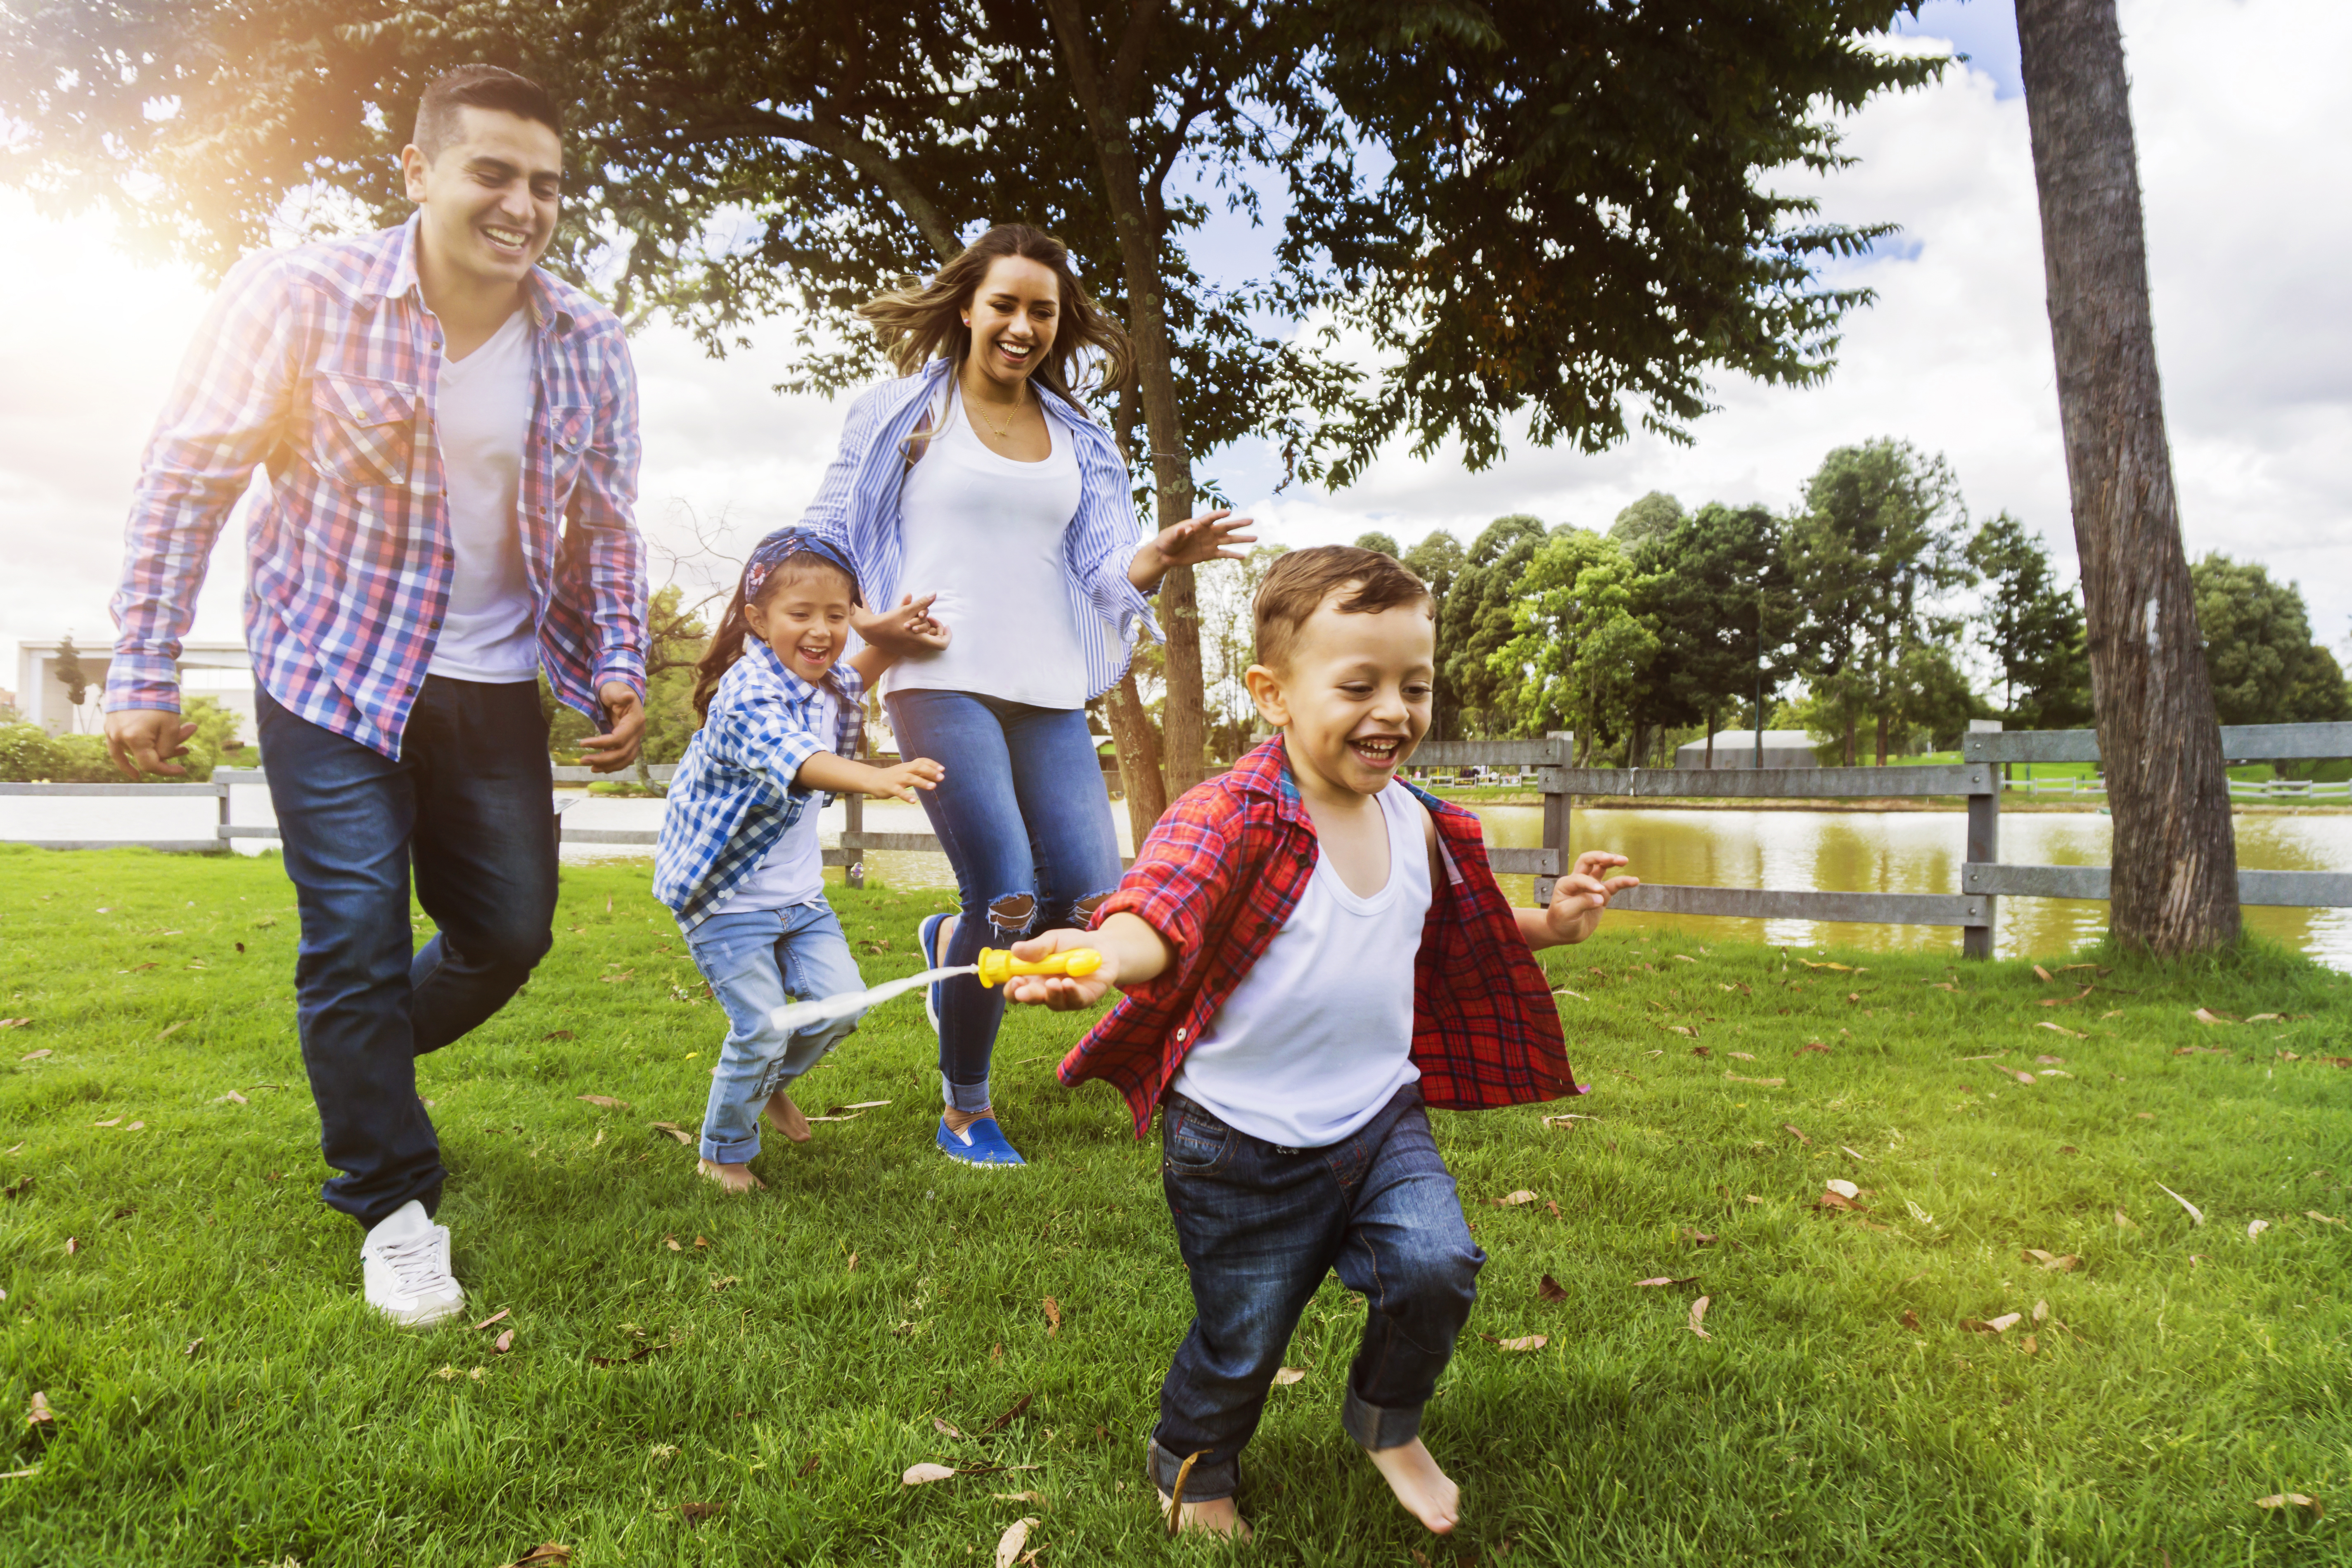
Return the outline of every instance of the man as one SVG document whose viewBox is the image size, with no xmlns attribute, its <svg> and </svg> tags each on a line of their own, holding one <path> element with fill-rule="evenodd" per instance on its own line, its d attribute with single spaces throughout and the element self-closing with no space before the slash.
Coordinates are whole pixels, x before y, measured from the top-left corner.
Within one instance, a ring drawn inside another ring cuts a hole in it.
<svg viewBox="0 0 2352 1568">
<path fill-rule="evenodd" d="M 215 537 L 257 466 L 268 476 L 250 511 L 247 631 L 257 679 L 260 744 L 303 923 L 296 976 L 302 1053 L 322 1122 L 326 1202 L 361 1223 L 365 1299 L 399 1323 L 429 1324 L 463 1310 L 437 1206 L 445 1174 L 434 1130 L 415 1090 L 414 1058 L 460 1037 L 500 1008 L 551 945 L 557 874 L 547 736 L 535 679 L 542 668 L 559 700 L 606 724 L 583 749 L 601 772 L 633 762 L 643 732 L 645 569 L 632 515 L 639 447 L 634 377 L 619 321 L 584 295 L 537 268 L 560 214 L 562 144 L 559 111 L 542 89 L 510 71 L 469 66 L 428 86 L 401 164 L 416 214 L 380 234 L 250 257 L 224 283 L 149 442 L 131 511 L 106 699 L 108 744 L 123 772 L 174 773 L 193 726 L 180 721 L 175 663 Z M 411 868 L 417 899 L 440 930 L 415 952 L 409 921 Z"/>
</svg>

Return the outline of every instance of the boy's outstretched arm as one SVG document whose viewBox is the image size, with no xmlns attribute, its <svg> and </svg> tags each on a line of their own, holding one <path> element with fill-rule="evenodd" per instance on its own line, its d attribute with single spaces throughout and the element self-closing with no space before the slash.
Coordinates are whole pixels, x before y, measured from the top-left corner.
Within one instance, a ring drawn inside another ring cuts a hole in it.
<svg viewBox="0 0 2352 1568">
<path fill-rule="evenodd" d="M 1013 945 L 1011 951 L 1017 960 L 1037 962 L 1056 952 L 1088 947 L 1102 954 L 1101 967 L 1083 977 L 1026 976 L 1007 981 L 1004 994 L 1008 1002 L 1042 1005 L 1055 1010 L 1076 1010 L 1094 1006 L 1113 984 L 1129 989 L 1160 976 L 1174 961 L 1173 948 L 1149 922 L 1129 911 L 1110 914 L 1094 931 L 1059 929 Z"/>
<path fill-rule="evenodd" d="M 1631 876 L 1605 877 L 1607 870 L 1629 863 L 1625 857 L 1598 850 L 1580 853 L 1570 873 L 1556 880 L 1551 903 L 1543 910 L 1521 908 L 1515 910 L 1521 934 L 1532 950 L 1582 942 L 1597 928 L 1601 913 L 1614 895 L 1640 885 L 1639 879 Z"/>
<path fill-rule="evenodd" d="M 910 595 L 902 595 L 899 606 L 878 616 L 869 628 L 936 651 L 949 646 L 950 633 L 945 626 L 928 613 L 937 595 L 932 594 L 917 600 Z M 865 686 L 870 689 L 891 665 L 903 656 L 904 648 L 887 648 L 873 641 L 867 641 L 846 661 L 857 673 Z"/>
</svg>

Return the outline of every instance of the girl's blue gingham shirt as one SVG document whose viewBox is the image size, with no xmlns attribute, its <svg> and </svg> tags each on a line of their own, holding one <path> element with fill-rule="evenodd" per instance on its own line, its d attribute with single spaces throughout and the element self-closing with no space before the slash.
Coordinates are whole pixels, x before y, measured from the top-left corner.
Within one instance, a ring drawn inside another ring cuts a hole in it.
<svg viewBox="0 0 2352 1568">
<path fill-rule="evenodd" d="M 805 811 L 822 809 L 825 796 L 793 782 L 802 765 L 820 751 L 854 757 L 861 736 L 863 680 L 848 664 L 835 664 L 823 690 L 793 673 L 767 644 L 747 637 L 743 657 L 723 675 L 703 726 L 690 741 L 669 788 L 656 853 L 655 894 L 689 931 L 719 909 Z M 818 733 L 822 697 L 829 693 L 838 705 L 833 733 Z"/>
</svg>

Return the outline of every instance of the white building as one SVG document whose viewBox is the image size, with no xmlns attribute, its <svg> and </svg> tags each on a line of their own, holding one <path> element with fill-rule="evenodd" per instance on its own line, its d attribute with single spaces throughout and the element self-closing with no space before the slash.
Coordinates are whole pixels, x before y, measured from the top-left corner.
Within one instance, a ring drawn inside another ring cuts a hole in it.
<svg viewBox="0 0 2352 1568">
<path fill-rule="evenodd" d="M 57 677 L 63 639 L 19 641 L 17 706 L 25 720 L 52 733 L 100 733 L 103 727 L 103 689 L 110 658 L 111 639 L 94 647 L 76 644 L 76 656 L 87 683 L 79 708 L 73 704 L 69 689 Z M 178 666 L 184 700 L 208 696 L 240 716 L 239 738 L 250 743 L 256 737 L 256 711 L 250 657 L 242 642 L 191 642 L 184 644 Z"/>
<path fill-rule="evenodd" d="M 1764 768 L 1814 767 L 1823 765 L 1817 754 L 1813 740 L 1806 731 L 1769 730 L 1762 732 Z M 1757 731 L 1750 730 L 1720 730 L 1714 735 L 1713 765 L 1717 768 L 1748 768 L 1755 765 Z M 1708 765 L 1708 746 L 1704 739 L 1678 746 L 1675 754 L 1676 768 L 1701 769 Z"/>
</svg>

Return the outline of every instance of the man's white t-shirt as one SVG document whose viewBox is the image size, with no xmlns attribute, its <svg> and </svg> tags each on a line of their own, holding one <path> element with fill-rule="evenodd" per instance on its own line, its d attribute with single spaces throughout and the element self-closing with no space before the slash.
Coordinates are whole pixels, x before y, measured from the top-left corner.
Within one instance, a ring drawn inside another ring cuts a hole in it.
<svg viewBox="0 0 2352 1568">
<path fill-rule="evenodd" d="M 722 913 L 789 909 L 823 900 L 824 893 L 822 850 L 817 810 L 806 809 L 786 831 L 751 875 L 740 881 L 719 910 Z M 840 719 L 838 700 L 829 689 L 821 689 L 811 710 L 814 732 L 827 739 L 824 749 L 831 752 Z"/>
<path fill-rule="evenodd" d="M 1048 457 L 1034 463 L 1007 458 L 986 447 L 973 431 L 960 392 L 950 396 L 937 436 L 906 477 L 899 499 L 905 563 L 899 580 L 907 593 L 939 595 L 931 612 L 951 631 L 950 647 L 898 660 L 883 678 L 883 693 L 912 689 L 969 691 L 1050 710 L 1085 706 L 1087 662 L 1077 635 L 1064 543 L 1083 496 L 1075 441 L 1051 411 L 1044 416 L 1051 447 Z"/>
<path fill-rule="evenodd" d="M 533 357 L 530 311 L 519 307 L 489 339 L 462 360 L 443 359 L 433 419 L 441 453 L 454 553 L 454 579 L 442 628 L 426 668 L 429 674 L 472 681 L 509 683 L 534 680 L 540 667 L 533 603 L 518 524 L 520 485 L 533 403 Z"/>
<path fill-rule="evenodd" d="M 1388 828 L 1391 870 L 1384 887 L 1367 898 L 1350 891 L 1322 853 L 1296 909 L 1185 1056 L 1171 1086 L 1235 1129 L 1279 1147 L 1321 1148 L 1350 1137 L 1420 1073 L 1411 1059 L 1416 958 L 1433 893 L 1422 810 L 1404 785 L 1392 781 L 1376 797 Z"/>
</svg>

